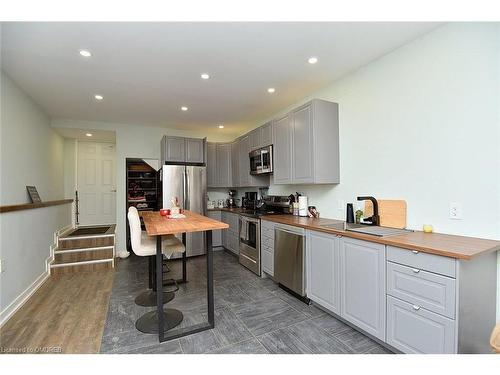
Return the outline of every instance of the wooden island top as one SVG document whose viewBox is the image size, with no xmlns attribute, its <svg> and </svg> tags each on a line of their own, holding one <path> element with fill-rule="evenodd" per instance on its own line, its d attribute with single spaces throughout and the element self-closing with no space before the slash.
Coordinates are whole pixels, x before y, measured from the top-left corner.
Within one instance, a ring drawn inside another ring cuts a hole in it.
<svg viewBox="0 0 500 375">
<path fill-rule="evenodd" d="M 186 217 L 181 219 L 172 219 L 160 215 L 159 211 L 144 211 L 140 213 L 145 225 L 147 234 L 151 236 L 203 231 L 224 229 L 229 228 L 228 224 L 204 216 L 190 211 L 184 210 L 183 213 Z"/>
</svg>

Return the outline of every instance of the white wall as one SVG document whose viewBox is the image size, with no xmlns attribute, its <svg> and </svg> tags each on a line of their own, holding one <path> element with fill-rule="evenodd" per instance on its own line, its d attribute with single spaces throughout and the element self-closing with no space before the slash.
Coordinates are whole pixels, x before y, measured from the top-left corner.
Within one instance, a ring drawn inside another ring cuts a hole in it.
<svg viewBox="0 0 500 375">
<path fill-rule="evenodd" d="M 1 77 L 0 166 L 0 205 L 6 205 L 29 202 L 25 185 L 35 185 L 43 200 L 63 199 L 63 140 L 50 126 L 50 120 L 42 110 L 2 72 Z M 46 274 L 46 260 L 49 258 L 54 232 L 70 224 L 70 205 L 64 205 L 0 214 L 0 255 L 4 271 L 0 275 L 0 322 L 4 319 L 8 308 L 18 303 L 29 291 L 32 285 Z"/>
<path fill-rule="evenodd" d="M 143 158 L 160 159 L 160 141 L 164 134 L 191 137 L 204 137 L 199 133 L 159 127 L 151 127 L 139 125 L 134 125 L 110 123 L 103 123 L 82 121 L 61 119 L 56 119 L 52 121 L 52 127 L 78 129 L 87 129 L 91 130 L 95 129 L 115 131 L 116 137 L 116 166 L 117 200 L 116 204 L 117 210 L 117 253 L 123 255 L 126 251 L 126 240 L 125 242 L 126 228 L 125 185 L 125 162 L 126 158 Z M 211 137 L 209 141 L 227 141 L 233 137 L 222 134 L 217 138 Z"/>
</svg>

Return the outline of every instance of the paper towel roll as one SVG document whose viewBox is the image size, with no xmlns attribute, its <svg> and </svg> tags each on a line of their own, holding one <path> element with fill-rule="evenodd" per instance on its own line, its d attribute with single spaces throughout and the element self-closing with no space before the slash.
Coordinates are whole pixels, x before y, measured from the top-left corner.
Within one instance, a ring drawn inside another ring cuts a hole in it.
<svg viewBox="0 0 500 375">
<path fill-rule="evenodd" d="M 299 202 L 298 200 L 299 206 L 299 216 L 306 217 L 308 216 L 308 201 L 307 196 L 299 196 Z"/>
</svg>

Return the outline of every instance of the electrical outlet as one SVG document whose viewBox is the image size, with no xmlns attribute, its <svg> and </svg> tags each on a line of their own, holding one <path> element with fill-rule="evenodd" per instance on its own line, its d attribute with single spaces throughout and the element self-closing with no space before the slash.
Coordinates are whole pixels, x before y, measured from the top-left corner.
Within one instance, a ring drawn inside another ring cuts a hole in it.
<svg viewBox="0 0 500 375">
<path fill-rule="evenodd" d="M 450 219 L 459 220 L 463 219 L 462 218 L 462 208 L 461 203 L 457 202 L 451 202 L 450 204 L 449 213 Z"/>
<path fill-rule="evenodd" d="M 0 260 L 0 273 L 3 273 L 4 269 L 3 268 L 3 263 L 1 259 Z"/>
</svg>

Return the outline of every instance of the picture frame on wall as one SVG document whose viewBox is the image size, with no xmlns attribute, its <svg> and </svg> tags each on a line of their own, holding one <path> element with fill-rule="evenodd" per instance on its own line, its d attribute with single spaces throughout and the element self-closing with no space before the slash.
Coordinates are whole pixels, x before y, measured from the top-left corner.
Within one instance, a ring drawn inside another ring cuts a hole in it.
<svg viewBox="0 0 500 375">
<path fill-rule="evenodd" d="M 41 199 L 39 195 L 35 186 L 26 186 L 27 191 L 32 203 L 41 203 Z"/>
</svg>

